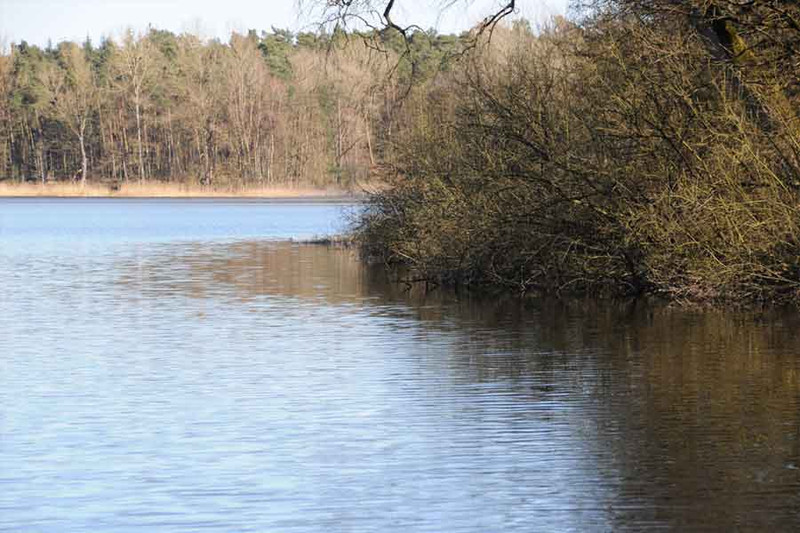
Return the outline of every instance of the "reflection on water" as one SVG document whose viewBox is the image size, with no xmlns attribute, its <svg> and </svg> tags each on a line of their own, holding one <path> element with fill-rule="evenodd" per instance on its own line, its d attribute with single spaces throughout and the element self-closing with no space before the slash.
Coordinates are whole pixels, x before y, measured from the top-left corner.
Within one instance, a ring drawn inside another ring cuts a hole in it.
<svg viewBox="0 0 800 533">
<path fill-rule="evenodd" d="M 350 250 L 281 242 L 197 240 L 146 242 L 124 252 L 118 249 L 68 257 L 57 263 L 0 253 L 0 271 L 9 284 L 0 304 L 0 530 L 63 531 L 155 529 L 173 531 L 549 531 L 794 529 L 800 518 L 799 319 L 796 314 L 692 312 L 640 304 L 473 298 L 440 292 L 407 291 L 378 270 L 363 266 Z"/>
</svg>

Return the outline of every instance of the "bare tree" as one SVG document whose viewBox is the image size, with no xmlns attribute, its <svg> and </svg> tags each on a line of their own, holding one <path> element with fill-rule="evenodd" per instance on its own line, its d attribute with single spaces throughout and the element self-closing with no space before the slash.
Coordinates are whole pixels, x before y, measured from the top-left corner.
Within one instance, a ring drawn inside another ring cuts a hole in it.
<svg viewBox="0 0 800 533">
<path fill-rule="evenodd" d="M 133 108 L 136 126 L 138 170 L 140 182 L 144 182 L 146 178 L 144 159 L 143 118 L 143 106 L 153 80 L 153 71 L 152 52 L 149 41 L 145 38 L 136 38 L 130 30 L 125 36 L 121 47 L 116 57 L 117 61 L 115 68 L 118 87 L 129 98 Z"/>
<path fill-rule="evenodd" d="M 732 91 L 742 93 L 747 101 L 750 115 L 765 129 L 774 129 L 776 116 L 765 104 L 760 88 L 779 86 L 787 98 L 800 92 L 800 4 L 795 0 L 767 0 L 763 1 L 741 0 L 575 0 L 573 4 L 575 12 L 583 14 L 584 22 L 600 19 L 635 19 L 646 25 L 669 27 L 681 24 L 691 26 L 701 36 L 709 56 L 715 62 L 725 64 L 730 74 L 729 83 Z M 788 102 L 784 102 L 783 107 L 791 106 Z"/>
<path fill-rule="evenodd" d="M 0 158 L 0 170 L 6 175 L 10 173 L 11 167 L 11 147 L 13 144 L 13 134 L 9 96 L 12 86 L 12 76 L 13 56 L 4 52 L 5 48 L 5 44 L 2 38 L 0 38 L 0 70 Z"/>
<path fill-rule="evenodd" d="M 92 69 L 83 51 L 73 43 L 64 43 L 59 47 L 60 66 L 53 63 L 47 64 L 40 74 L 40 79 L 44 88 L 48 94 L 53 115 L 64 124 L 77 139 L 79 143 L 81 158 L 81 184 L 85 185 L 88 176 L 87 131 L 92 113 L 95 107 L 98 90 Z"/>
<path fill-rule="evenodd" d="M 408 39 L 410 32 L 422 29 L 417 24 L 401 25 L 394 18 L 394 12 L 400 2 L 396 0 L 327 0 L 323 3 L 319 0 L 299 0 L 300 7 L 318 7 L 320 22 L 323 26 L 348 27 L 354 25 L 377 29 L 393 29 Z M 514 13 L 517 7 L 516 0 L 502 0 L 492 12 L 487 13 L 483 20 L 477 26 L 478 33 L 488 30 L 493 30 L 497 23 L 506 17 Z M 443 10 L 449 9 L 461 4 L 470 4 L 471 0 L 440 0 L 430 2 L 436 7 Z"/>
<path fill-rule="evenodd" d="M 238 170 L 242 178 L 250 177 L 262 180 L 270 163 L 265 159 L 270 156 L 261 152 L 262 144 L 266 136 L 272 136 L 273 132 L 268 120 L 267 111 L 270 101 L 269 76 L 266 65 L 253 39 L 246 36 L 234 34 L 231 38 L 224 68 L 226 73 L 224 81 L 226 85 L 227 117 L 233 145 L 238 161 Z"/>
<path fill-rule="evenodd" d="M 214 180 L 216 144 L 223 99 L 224 83 L 222 66 L 224 49 L 220 45 L 213 43 L 206 45 L 198 38 L 191 36 L 183 36 L 179 43 L 178 57 L 183 70 L 181 119 L 189 129 L 191 137 L 187 144 L 193 145 L 202 166 L 199 181 L 202 185 L 211 185 Z"/>
</svg>

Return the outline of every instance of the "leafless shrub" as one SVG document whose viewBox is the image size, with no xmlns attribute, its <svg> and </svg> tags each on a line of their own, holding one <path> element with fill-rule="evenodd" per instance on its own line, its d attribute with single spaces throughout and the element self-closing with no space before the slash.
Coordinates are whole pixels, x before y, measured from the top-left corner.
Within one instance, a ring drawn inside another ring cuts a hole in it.
<svg viewBox="0 0 800 533">
<path fill-rule="evenodd" d="M 539 35 L 517 30 L 516 45 L 501 56 L 490 48 L 477 52 L 466 72 L 449 80 L 449 86 L 417 96 L 416 111 L 392 168 L 396 187 L 375 196 L 362 221 L 360 237 L 371 254 L 412 265 L 420 278 L 456 283 L 492 283 L 525 290 L 535 289 L 629 293 L 658 292 L 685 299 L 783 300 L 796 298 L 800 287 L 798 254 L 800 163 L 796 105 L 766 70 L 759 71 L 759 84 L 743 84 L 740 73 L 710 56 L 702 35 L 684 18 L 653 24 L 639 17 L 618 17 L 579 28 L 563 22 Z M 440 94 L 458 95 L 453 103 Z"/>
</svg>

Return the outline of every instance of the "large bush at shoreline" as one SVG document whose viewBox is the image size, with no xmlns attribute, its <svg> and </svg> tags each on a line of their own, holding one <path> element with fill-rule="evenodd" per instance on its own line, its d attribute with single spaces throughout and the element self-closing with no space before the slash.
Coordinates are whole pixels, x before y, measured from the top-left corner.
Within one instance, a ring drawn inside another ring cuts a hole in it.
<svg viewBox="0 0 800 533">
<path fill-rule="evenodd" d="M 622 294 L 660 293 L 682 300 L 797 301 L 800 287 L 800 131 L 796 96 L 792 92 L 792 73 L 769 59 L 769 49 L 759 51 L 764 62 L 748 57 L 725 62 L 708 54 L 708 44 L 687 18 L 622 15 L 601 15 L 578 25 L 562 22 L 536 36 L 523 25 L 495 33 L 490 44 L 471 57 L 469 66 L 415 93 L 407 103 L 408 126 L 396 143 L 396 157 L 386 169 L 393 187 L 372 196 L 355 233 L 371 258 L 410 266 L 412 277 L 438 283 L 500 286 L 515 290 L 577 291 Z"/>
</svg>

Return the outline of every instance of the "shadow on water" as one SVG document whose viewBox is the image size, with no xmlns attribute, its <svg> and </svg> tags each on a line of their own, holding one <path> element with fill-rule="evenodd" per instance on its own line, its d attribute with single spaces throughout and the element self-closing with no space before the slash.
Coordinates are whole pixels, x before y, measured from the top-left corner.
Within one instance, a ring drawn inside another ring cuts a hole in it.
<svg viewBox="0 0 800 533">
<path fill-rule="evenodd" d="M 574 512 L 589 514 L 598 528 L 758 529 L 789 530 L 800 524 L 800 320 L 796 313 L 755 313 L 684 310 L 640 302 L 563 301 L 459 296 L 450 292 L 411 290 L 389 279 L 382 269 L 363 265 L 352 251 L 342 248 L 250 241 L 231 244 L 164 246 L 141 262 L 124 262 L 118 265 L 121 287 L 140 298 L 226 298 L 235 306 L 279 299 L 310 306 L 347 306 L 382 320 L 382 325 L 407 329 L 423 342 L 447 336 L 449 349 L 437 353 L 437 369 L 445 368 L 453 384 L 480 396 L 483 386 L 500 386 L 516 406 L 514 417 L 566 423 L 575 441 L 550 443 L 553 456 L 579 451 L 559 449 L 561 445 L 579 446 L 583 461 L 584 497 L 571 502 Z"/>
</svg>

